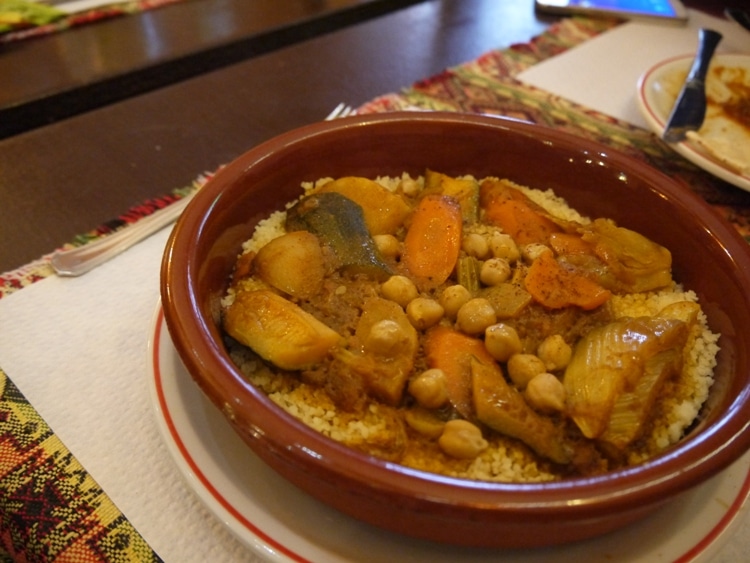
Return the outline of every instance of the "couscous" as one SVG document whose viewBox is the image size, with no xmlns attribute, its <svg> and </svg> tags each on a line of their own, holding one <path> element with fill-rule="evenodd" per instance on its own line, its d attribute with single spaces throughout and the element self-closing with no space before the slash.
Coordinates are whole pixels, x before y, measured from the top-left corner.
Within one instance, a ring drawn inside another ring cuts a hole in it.
<svg viewBox="0 0 750 563">
<path fill-rule="evenodd" d="M 451 177 L 429 170 L 423 177 L 322 179 L 304 186 L 304 196 L 260 223 L 245 245 L 222 305 L 229 352 L 246 377 L 281 408 L 324 435 L 371 455 L 421 470 L 470 479 L 516 482 L 550 481 L 577 475 L 591 475 L 642 462 L 680 440 L 697 418 L 711 386 L 719 336 L 710 331 L 695 294 L 672 279 L 670 250 L 607 219 L 583 217 L 551 192 L 525 187 L 497 178 Z"/>
</svg>

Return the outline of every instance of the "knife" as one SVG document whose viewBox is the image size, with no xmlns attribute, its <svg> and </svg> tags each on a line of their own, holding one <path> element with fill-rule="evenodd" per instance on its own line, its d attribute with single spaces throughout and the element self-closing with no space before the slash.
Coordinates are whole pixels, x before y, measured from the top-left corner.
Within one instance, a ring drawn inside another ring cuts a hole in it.
<svg viewBox="0 0 750 563">
<path fill-rule="evenodd" d="M 750 31 L 750 12 L 736 8 L 725 8 L 725 15 L 737 23 L 745 29 Z"/>
<path fill-rule="evenodd" d="M 717 46 L 722 38 L 721 34 L 713 30 L 703 28 L 699 29 L 699 41 L 697 53 L 688 74 L 685 82 L 669 117 L 662 137 L 666 142 L 671 143 L 682 141 L 688 131 L 699 129 L 705 117 L 706 107 L 705 81 L 710 61 Z"/>
</svg>

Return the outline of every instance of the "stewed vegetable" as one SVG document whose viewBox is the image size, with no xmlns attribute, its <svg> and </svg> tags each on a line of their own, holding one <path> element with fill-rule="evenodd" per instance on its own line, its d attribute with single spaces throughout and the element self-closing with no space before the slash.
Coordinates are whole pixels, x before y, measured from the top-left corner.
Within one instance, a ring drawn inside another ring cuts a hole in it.
<svg viewBox="0 0 750 563">
<path fill-rule="evenodd" d="M 692 421 L 673 418 L 691 400 L 696 412 L 706 395 L 687 390 L 697 377 L 711 377 L 704 367 L 696 377 L 695 347 L 715 353 L 716 336 L 710 333 L 697 300 L 672 280 L 670 250 L 606 218 L 583 218 L 554 196 L 498 179 L 455 178 L 429 170 L 418 181 L 405 176 L 392 182 L 351 177 L 319 182 L 291 207 L 269 242 L 249 246 L 239 261 L 224 306 L 223 321 L 232 348 L 247 346 L 267 366 L 247 368 L 248 373 L 264 373 L 258 381 L 282 405 L 292 404 L 278 394 L 301 393 L 309 404 L 284 407 L 299 415 L 309 407 L 319 413 L 309 425 L 325 425 L 330 436 L 374 455 L 428 470 L 459 473 L 499 455 L 539 467 L 551 478 L 596 473 L 643 460 L 677 440 Z"/>
</svg>

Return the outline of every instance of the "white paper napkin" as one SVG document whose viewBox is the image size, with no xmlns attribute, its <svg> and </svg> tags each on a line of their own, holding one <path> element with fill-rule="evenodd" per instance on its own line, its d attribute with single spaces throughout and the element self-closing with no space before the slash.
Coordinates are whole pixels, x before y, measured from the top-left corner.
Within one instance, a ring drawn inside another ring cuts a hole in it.
<svg viewBox="0 0 750 563">
<path fill-rule="evenodd" d="M 251 562 L 259 560 L 212 515 L 184 483 L 158 432 L 147 382 L 147 345 L 158 297 L 159 263 L 168 232 L 167 228 L 108 263 L 79 278 L 48 278 L 0 300 L 0 365 L 55 432 L 157 553 L 167 562 Z"/>
<path fill-rule="evenodd" d="M 683 27 L 637 22 L 629 22 L 619 26 L 554 57 L 533 66 L 516 77 L 523 82 L 553 93 L 584 106 L 644 128 L 649 128 L 638 110 L 636 88 L 639 77 L 652 66 L 670 57 L 694 54 L 697 48 L 697 30 L 702 27 L 708 27 L 720 32 L 724 36 L 716 52 L 750 53 L 750 34 L 735 23 L 689 9 L 689 23 Z"/>
</svg>

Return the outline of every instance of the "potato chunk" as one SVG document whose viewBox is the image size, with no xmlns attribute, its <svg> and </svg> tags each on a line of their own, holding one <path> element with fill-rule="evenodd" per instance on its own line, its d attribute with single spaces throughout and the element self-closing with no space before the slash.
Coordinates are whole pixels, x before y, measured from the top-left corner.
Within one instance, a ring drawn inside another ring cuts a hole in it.
<svg viewBox="0 0 750 563">
<path fill-rule="evenodd" d="M 319 363 L 340 340 L 339 334 L 296 305 L 279 295 L 269 290 L 238 291 L 231 306 L 226 310 L 224 318 L 224 327 L 228 334 L 241 343 L 251 348 L 259 355 L 282 369 L 297 370 Z"/>
<path fill-rule="evenodd" d="M 322 287 L 326 269 L 324 255 L 317 236 L 307 231 L 297 231 L 285 234 L 269 242 L 259 250 L 254 260 L 254 268 L 260 278 L 271 286 L 290 295 L 304 299 L 318 293 Z"/>
<path fill-rule="evenodd" d="M 358 345 L 355 350 L 336 349 L 334 356 L 362 377 L 370 394 L 389 405 L 397 405 L 401 400 L 406 383 L 413 368 L 418 346 L 418 337 L 416 331 L 399 305 L 391 301 L 376 297 L 367 300 L 363 305 L 363 313 L 357 325 L 355 337 Z"/>
</svg>

